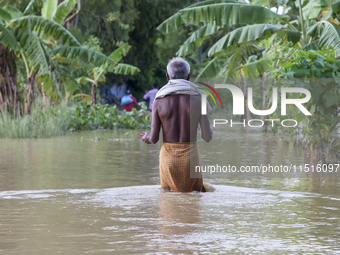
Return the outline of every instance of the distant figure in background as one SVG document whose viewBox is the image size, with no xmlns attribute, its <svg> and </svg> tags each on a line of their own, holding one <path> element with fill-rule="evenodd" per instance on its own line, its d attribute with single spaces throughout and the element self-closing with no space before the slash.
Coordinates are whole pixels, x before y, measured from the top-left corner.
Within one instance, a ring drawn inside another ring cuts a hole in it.
<svg viewBox="0 0 340 255">
<path fill-rule="evenodd" d="M 135 97 L 133 97 L 130 90 L 128 90 L 126 91 L 128 96 L 133 100 L 132 102 L 124 105 L 124 109 L 128 112 L 132 111 L 132 110 L 135 105 L 138 111 L 140 108 L 140 106 L 139 106 L 137 101 Z"/>
<path fill-rule="evenodd" d="M 152 109 L 154 101 L 156 95 L 159 90 L 158 89 L 158 85 L 156 82 L 153 86 L 153 89 L 149 91 L 145 91 L 145 95 L 143 97 L 144 100 L 149 100 L 149 109 L 151 113 L 152 111 Z"/>
</svg>

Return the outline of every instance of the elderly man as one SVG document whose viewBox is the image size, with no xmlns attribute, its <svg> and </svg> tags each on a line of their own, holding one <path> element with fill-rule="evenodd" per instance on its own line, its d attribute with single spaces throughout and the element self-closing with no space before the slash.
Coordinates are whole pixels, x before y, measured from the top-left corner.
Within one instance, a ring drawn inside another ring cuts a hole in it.
<svg viewBox="0 0 340 255">
<path fill-rule="evenodd" d="M 195 173 L 195 178 L 189 174 L 194 172 L 195 166 L 200 165 L 200 160 L 198 148 L 196 143 L 197 139 L 197 130 L 200 125 L 203 140 L 209 142 L 212 138 L 212 129 L 211 131 L 208 115 L 201 115 L 201 94 L 206 92 L 199 89 L 199 87 L 189 81 L 190 75 L 190 66 L 183 58 L 172 58 L 167 65 L 167 74 L 168 84 L 162 87 L 157 94 L 153 105 L 152 114 L 152 127 L 150 133 L 146 132 L 142 139 L 149 144 L 158 142 L 161 126 L 163 135 L 163 143 L 160 153 L 160 168 L 161 188 L 164 190 L 170 190 L 182 192 L 199 191 L 205 191 L 201 174 Z M 208 113 L 211 108 L 207 103 Z"/>
</svg>

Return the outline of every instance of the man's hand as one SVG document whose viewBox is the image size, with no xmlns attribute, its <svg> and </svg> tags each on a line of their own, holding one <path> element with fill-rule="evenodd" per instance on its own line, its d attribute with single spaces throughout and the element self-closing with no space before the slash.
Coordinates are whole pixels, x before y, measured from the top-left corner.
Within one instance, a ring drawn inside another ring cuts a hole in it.
<svg viewBox="0 0 340 255">
<path fill-rule="evenodd" d="M 145 90 L 145 94 L 147 94 L 148 90 Z"/>
<path fill-rule="evenodd" d="M 149 134 L 149 132 L 145 132 L 143 138 L 142 136 L 142 141 L 143 141 L 148 144 L 151 144 L 149 137 L 150 132 Z"/>
</svg>

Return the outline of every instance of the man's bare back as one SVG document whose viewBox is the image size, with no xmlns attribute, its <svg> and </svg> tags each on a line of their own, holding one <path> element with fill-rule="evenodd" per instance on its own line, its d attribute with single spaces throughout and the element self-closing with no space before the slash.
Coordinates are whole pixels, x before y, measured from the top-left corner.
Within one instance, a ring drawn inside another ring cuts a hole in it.
<svg viewBox="0 0 340 255">
<path fill-rule="evenodd" d="M 150 143 L 158 143 L 160 130 L 162 126 L 163 142 L 168 143 L 191 142 L 196 142 L 197 138 L 197 132 L 198 124 L 200 123 L 202 134 L 202 138 L 209 143 L 212 137 L 212 133 L 207 115 L 201 115 L 201 98 L 199 95 L 193 96 L 182 94 L 167 95 L 164 98 L 156 99 L 154 103 L 152 114 L 153 119 L 151 132 L 145 137 L 145 142 Z"/>
</svg>

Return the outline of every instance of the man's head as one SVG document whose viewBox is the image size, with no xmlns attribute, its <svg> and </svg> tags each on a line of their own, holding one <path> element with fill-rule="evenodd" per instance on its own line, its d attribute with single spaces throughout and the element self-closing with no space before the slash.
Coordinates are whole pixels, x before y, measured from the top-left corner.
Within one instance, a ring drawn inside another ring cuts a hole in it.
<svg viewBox="0 0 340 255">
<path fill-rule="evenodd" d="M 128 95 L 132 94 L 131 93 L 131 92 L 128 88 L 126 91 L 127 96 Z"/>
<path fill-rule="evenodd" d="M 156 83 L 154 83 L 153 86 L 153 88 L 157 89 L 158 88 L 158 84 Z"/>
<path fill-rule="evenodd" d="M 189 80 L 190 76 L 190 66 L 187 61 L 186 62 L 183 58 L 177 57 L 175 57 L 170 60 L 167 66 L 167 73 L 166 75 L 168 80 L 173 79 L 184 79 Z"/>
</svg>

